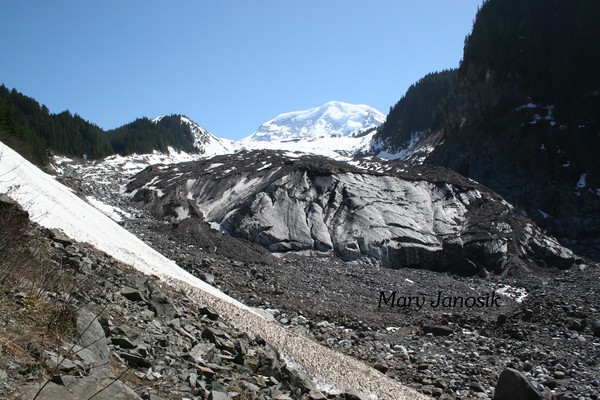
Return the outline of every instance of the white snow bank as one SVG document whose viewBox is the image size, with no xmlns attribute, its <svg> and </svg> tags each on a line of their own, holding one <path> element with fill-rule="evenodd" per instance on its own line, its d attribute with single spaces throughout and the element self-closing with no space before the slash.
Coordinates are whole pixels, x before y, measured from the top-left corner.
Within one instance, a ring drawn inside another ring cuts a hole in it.
<svg viewBox="0 0 600 400">
<path fill-rule="evenodd" d="M 117 207 L 109 205 L 97 199 L 92 196 L 87 196 L 88 202 L 103 213 L 116 222 L 123 222 L 123 216 L 128 218 L 132 218 L 131 214 L 125 211 L 124 211 Z"/>
</svg>

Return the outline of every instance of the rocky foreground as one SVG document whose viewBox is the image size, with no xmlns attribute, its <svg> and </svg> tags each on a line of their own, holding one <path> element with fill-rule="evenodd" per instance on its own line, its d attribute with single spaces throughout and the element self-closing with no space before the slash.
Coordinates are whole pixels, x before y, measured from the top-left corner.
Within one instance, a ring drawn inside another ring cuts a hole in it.
<svg viewBox="0 0 600 400">
<path fill-rule="evenodd" d="M 597 399 L 600 391 L 600 270 L 597 265 L 581 263 L 569 270 L 534 268 L 514 271 L 505 276 L 463 277 L 415 269 L 392 270 L 362 263 L 349 263 L 329 257 L 307 257 L 290 255 L 280 259 L 240 252 L 232 258 L 192 248 L 185 240 L 187 230 L 149 220 L 139 219 L 129 225 L 157 249 L 176 258 L 180 265 L 248 304 L 268 309 L 275 319 L 291 330 L 302 333 L 323 344 L 363 360 L 388 375 L 432 397 L 443 399 L 492 399 L 501 374 L 507 367 L 516 370 L 528 380 L 541 399 Z M 443 297 L 486 297 L 495 293 L 497 301 L 480 307 L 436 307 L 440 290 Z M 426 297 L 420 310 L 414 299 L 410 305 L 400 298 Z M 395 291 L 395 307 L 385 302 Z M 226 238 L 222 246 L 229 246 Z"/>
<path fill-rule="evenodd" d="M 35 248 L 43 264 L 37 272 L 48 279 L 39 280 L 33 275 L 22 276 L 15 285 L 2 285 L 0 312 L 0 398 L 13 399 L 183 399 L 355 399 L 364 398 L 358 393 L 323 392 L 304 372 L 290 369 L 278 353 L 262 339 L 241 332 L 229 324 L 217 313 L 153 277 L 148 277 L 89 246 L 74 242 L 58 231 L 51 231 L 35 226 L 22 239 L 29 248 Z M 54 313 L 58 310 L 63 311 L 57 318 Z M 57 322 L 63 329 L 55 329 Z"/>
</svg>

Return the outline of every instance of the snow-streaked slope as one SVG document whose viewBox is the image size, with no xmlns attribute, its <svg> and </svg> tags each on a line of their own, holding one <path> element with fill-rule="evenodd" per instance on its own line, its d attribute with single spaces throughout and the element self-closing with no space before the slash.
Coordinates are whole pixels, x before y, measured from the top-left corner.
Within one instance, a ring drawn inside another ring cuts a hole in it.
<svg viewBox="0 0 600 400">
<path fill-rule="evenodd" d="M 248 307 L 181 269 L 173 262 L 160 254 L 98 210 L 74 194 L 67 188 L 40 170 L 0 142 L 0 192 L 6 192 L 27 210 L 33 220 L 46 227 L 60 229 L 73 239 L 88 243 L 147 274 L 152 274 L 186 291 L 189 296 L 208 305 L 239 328 L 259 336 L 304 368 L 319 381 L 344 390 L 356 388 L 369 395 L 370 399 L 427 399 L 421 395 L 354 359 L 322 346 L 307 338 L 289 331 L 277 324 L 268 321 Z"/>
<path fill-rule="evenodd" d="M 313 139 L 329 137 L 349 136 L 357 132 L 378 126 L 385 121 L 385 116 L 377 110 L 367 105 L 358 105 L 335 101 L 331 101 L 321 106 L 305 110 L 284 113 L 261 125 L 256 132 L 242 141 L 277 141 L 295 139 Z"/>
<path fill-rule="evenodd" d="M 194 138 L 194 145 L 199 151 L 202 156 L 207 157 L 223 154 L 228 154 L 233 152 L 233 141 L 229 139 L 220 138 L 214 135 L 195 122 L 185 116 L 179 116 L 181 123 L 188 126 Z M 166 116 L 162 115 L 153 119 L 152 122 L 157 123 L 163 119 Z"/>
<path fill-rule="evenodd" d="M 261 125 L 256 132 L 240 141 L 234 143 L 235 150 L 281 150 L 306 154 L 320 155 L 340 160 L 348 159 L 357 153 L 368 150 L 374 134 L 374 128 L 380 125 L 385 120 L 385 116 L 377 110 L 367 105 L 357 105 L 336 101 L 331 101 L 319 107 L 306 110 L 284 113 Z"/>
<path fill-rule="evenodd" d="M 154 274 L 167 281 L 180 280 L 242 308 L 247 309 L 244 305 L 178 267 L 176 263 L 166 258 L 151 248 L 131 233 L 123 228 L 103 213 L 74 194 L 68 188 L 40 170 L 11 149 L 0 142 L 0 192 L 7 193 L 28 211 L 32 220 L 46 227 L 60 229 L 73 239 L 91 244 L 101 250 L 147 274 Z"/>
<path fill-rule="evenodd" d="M 353 155 L 361 152 L 368 151 L 375 131 L 359 136 L 343 136 L 339 137 L 331 136 L 316 138 L 278 140 L 265 141 L 245 140 L 235 143 L 237 150 L 282 150 L 295 153 L 319 155 L 339 160 L 346 160 L 351 159 Z"/>
</svg>

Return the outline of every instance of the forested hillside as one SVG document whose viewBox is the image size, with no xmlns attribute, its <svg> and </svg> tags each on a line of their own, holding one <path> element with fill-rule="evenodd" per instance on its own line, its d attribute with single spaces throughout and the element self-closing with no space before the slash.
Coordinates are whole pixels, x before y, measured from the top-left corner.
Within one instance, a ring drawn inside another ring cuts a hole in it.
<svg viewBox="0 0 600 400">
<path fill-rule="evenodd" d="M 433 85 L 442 77 L 438 74 L 429 75 L 413 86 L 391 111 L 386 123 L 378 132 L 379 143 L 387 152 L 403 152 L 413 131 L 425 132 L 412 147 L 427 150 L 417 155 L 420 162 L 448 167 L 484 184 L 508 199 L 543 227 L 567 243 L 585 247 L 600 255 L 600 160 L 600 73 L 600 2 L 593 0 L 488 0 L 483 3 L 477 14 L 471 34 L 466 37 L 463 57 L 454 81 L 447 85 Z M 418 118 L 419 123 L 408 123 Z"/>
<path fill-rule="evenodd" d="M 146 118 L 142 118 L 118 128 L 107 132 L 77 115 L 67 111 L 56 114 L 51 113 L 47 107 L 14 89 L 11 90 L 0 84 L 0 140 L 14 148 L 34 163 L 43 165 L 48 162 L 47 151 L 66 156 L 79 158 L 98 159 L 114 154 L 150 153 L 154 150 L 166 151 L 169 146 L 178 151 L 195 152 L 199 151 L 194 147 L 194 138 L 188 125 L 183 123 L 179 115 L 166 116 L 154 122 Z"/>
<path fill-rule="evenodd" d="M 597 39 L 600 35 L 600 2 L 593 0 L 490 0 L 485 2 L 477 14 L 472 32 L 466 39 L 463 59 L 459 71 L 463 79 L 469 78 L 481 82 L 493 80 L 496 86 L 510 86 L 516 96 L 525 95 L 533 100 L 556 106 L 555 117 L 570 119 L 577 118 L 592 119 L 588 122 L 598 123 L 600 116 L 597 112 L 600 101 L 600 75 L 597 70 L 600 65 L 600 45 Z M 506 97 L 510 93 L 501 93 Z"/>
<path fill-rule="evenodd" d="M 406 93 L 390 111 L 385 122 L 379 128 L 378 137 L 387 147 L 396 150 L 407 147 L 415 135 L 429 134 L 440 128 L 445 116 L 445 106 L 450 90 L 456 82 L 457 70 L 447 70 L 442 72 L 430 73 L 411 86 Z"/>
<path fill-rule="evenodd" d="M 125 155 L 135 153 L 151 153 L 154 149 L 165 153 L 169 146 L 178 150 L 192 153 L 198 151 L 194 146 L 194 139 L 191 133 L 188 125 L 182 123 L 180 116 L 172 115 L 154 122 L 147 118 L 141 118 L 114 130 L 108 132 L 111 145 L 115 152 L 121 155 Z"/>
</svg>

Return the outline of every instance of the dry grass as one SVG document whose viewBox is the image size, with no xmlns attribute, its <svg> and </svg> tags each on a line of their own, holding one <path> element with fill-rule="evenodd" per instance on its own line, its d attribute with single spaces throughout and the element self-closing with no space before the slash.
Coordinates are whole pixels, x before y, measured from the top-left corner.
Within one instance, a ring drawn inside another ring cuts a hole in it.
<svg viewBox="0 0 600 400">
<path fill-rule="evenodd" d="M 28 234 L 30 222 L 27 213 L 23 212 L 18 206 L 0 202 L 0 343 L 2 347 L 0 354 L 0 367 L 12 374 L 18 374 L 21 381 L 40 381 L 51 372 L 39 358 L 39 351 L 43 349 L 56 352 L 62 342 L 71 340 L 74 336 L 76 311 L 74 295 L 82 286 L 68 269 L 64 268 L 60 260 L 53 260 L 47 243 Z"/>
</svg>

